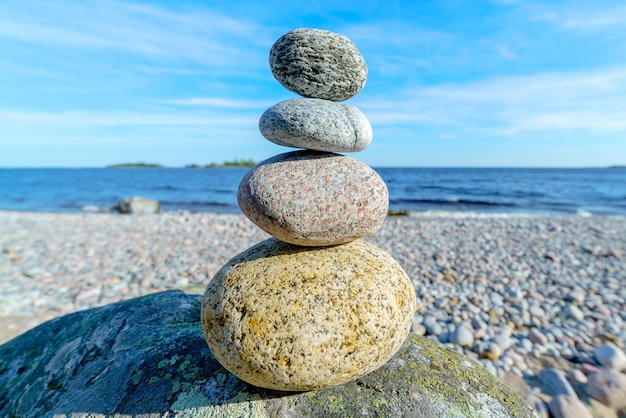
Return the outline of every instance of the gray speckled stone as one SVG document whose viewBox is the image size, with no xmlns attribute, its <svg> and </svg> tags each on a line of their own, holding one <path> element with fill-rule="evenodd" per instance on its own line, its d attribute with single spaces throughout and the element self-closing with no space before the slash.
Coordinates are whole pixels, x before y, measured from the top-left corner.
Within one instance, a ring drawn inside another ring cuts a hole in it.
<svg viewBox="0 0 626 418">
<path fill-rule="evenodd" d="M 287 89 L 302 96 L 339 101 L 347 100 L 360 92 L 364 86 L 367 78 L 367 68 L 364 60 L 360 53 L 351 41 L 344 36 L 324 30 L 305 28 L 291 31 L 279 38 L 271 48 L 269 60 L 271 70 L 275 78 Z"/>
<path fill-rule="evenodd" d="M 263 136 L 270 141 L 279 145 L 323 151 L 336 152 L 355 152 L 364 150 L 371 142 L 373 133 L 369 122 L 363 113 L 354 107 L 320 99 L 301 98 L 284 101 L 277 104 L 265 111 L 260 120 L 259 127 Z"/>
<path fill-rule="evenodd" d="M 293 244 L 309 246 L 326 246 L 346 243 L 373 234 L 382 226 L 387 214 L 389 200 L 387 187 L 381 177 L 367 165 L 353 158 L 337 154 L 307 150 L 280 154 L 262 162 L 251 170 L 241 181 L 238 191 L 238 203 L 242 211 L 251 221 L 274 237 Z"/>
<path fill-rule="evenodd" d="M 334 247 L 304 247 L 289 244 L 270 238 L 235 256 L 215 276 L 207 287 L 202 304 L 202 325 L 208 345 L 218 361 L 228 370 L 243 380 L 255 385 L 276 390 L 299 391 L 343 384 L 375 370 L 392 357 L 407 337 L 416 307 L 413 286 L 401 267 L 389 254 L 370 243 L 360 240 Z"/>
</svg>

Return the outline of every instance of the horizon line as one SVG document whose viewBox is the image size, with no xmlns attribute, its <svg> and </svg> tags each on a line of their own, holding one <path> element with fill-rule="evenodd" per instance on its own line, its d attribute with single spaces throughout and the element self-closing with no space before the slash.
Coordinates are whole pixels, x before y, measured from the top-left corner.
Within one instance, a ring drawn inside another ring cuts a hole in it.
<svg viewBox="0 0 626 418">
<path fill-rule="evenodd" d="M 452 165 L 434 165 L 430 166 L 422 165 L 409 166 L 403 165 L 368 165 L 373 168 L 418 168 L 469 169 L 473 168 L 480 169 L 615 169 L 626 168 L 626 164 L 618 164 L 601 166 L 520 166 L 472 165 L 464 166 L 460 165 L 456 166 Z M 201 168 L 187 167 L 194 164 L 189 164 L 181 166 L 171 166 L 154 163 L 160 167 L 112 167 L 114 164 L 103 166 L 14 166 L 0 166 L 0 169 L 114 169 L 118 170 L 123 169 L 190 169 L 231 168 L 254 168 L 243 166 L 219 166 L 211 167 L 207 166 Z"/>
</svg>

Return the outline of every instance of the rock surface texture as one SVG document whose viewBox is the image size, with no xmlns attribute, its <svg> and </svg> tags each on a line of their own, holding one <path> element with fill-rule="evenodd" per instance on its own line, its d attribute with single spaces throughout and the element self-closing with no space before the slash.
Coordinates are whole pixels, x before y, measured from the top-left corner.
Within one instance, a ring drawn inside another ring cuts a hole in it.
<svg viewBox="0 0 626 418">
<path fill-rule="evenodd" d="M 364 86 L 367 78 L 367 67 L 361 54 L 349 39 L 342 35 L 323 30 L 307 28 L 292 30 L 279 38 L 271 48 L 269 60 L 271 70 L 275 78 L 287 89 L 301 96 L 325 99 L 335 101 L 344 101 L 358 94 Z"/>
<path fill-rule="evenodd" d="M 259 164 L 246 175 L 240 184 L 238 192 L 238 202 L 243 213 L 258 226 L 276 238 L 293 244 L 311 246 L 325 246 L 345 243 L 374 233 L 382 226 L 387 214 L 389 200 L 387 187 L 381 177 L 367 165 L 353 158 L 337 154 L 304 150 L 277 155 Z"/>
<path fill-rule="evenodd" d="M 355 107 L 319 99 L 300 98 L 281 102 L 269 108 L 261 117 L 259 124 L 259 128 L 263 136 L 270 141 L 279 145 L 292 147 L 331 152 L 354 152 L 361 151 L 368 147 L 373 137 L 371 125 L 363 113 Z"/>
<path fill-rule="evenodd" d="M 411 336 L 392 359 L 376 371 L 344 385 L 302 393 L 279 392 L 260 388 L 246 383 L 228 372 L 212 356 L 202 336 L 199 322 L 202 297 L 177 291 L 168 291 L 79 312 L 52 320 L 0 346 L 0 416 L 37 417 L 71 416 L 76 418 L 97 416 L 140 417 L 343 417 L 347 416 L 466 417 L 533 417 L 533 411 L 521 398 L 483 368 L 459 354 L 425 338 Z"/>
<path fill-rule="evenodd" d="M 374 245 L 361 240 L 328 248 L 295 246 L 272 238 L 258 244 L 233 258 L 218 272 L 206 289 L 202 310 L 202 322 L 206 338 L 212 352 L 224 367 L 239 377 L 258 386 L 279 390 L 307 390 L 346 383 L 380 367 L 397 351 L 404 341 L 412 320 L 415 296 L 411 282 L 397 262 L 388 254 Z"/>
</svg>

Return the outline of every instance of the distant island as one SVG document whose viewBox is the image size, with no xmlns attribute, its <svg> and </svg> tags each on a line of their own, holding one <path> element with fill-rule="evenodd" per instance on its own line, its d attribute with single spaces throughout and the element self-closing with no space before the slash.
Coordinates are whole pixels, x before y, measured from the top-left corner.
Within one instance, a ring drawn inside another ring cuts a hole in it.
<svg viewBox="0 0 626 418">
<path fill-rule="evenodd" d="M 123 163 L 119 164 L 115 164 L 106 166 L 106 168 L 165 168 L 164 166 L 160 164 L 148 163 Z"/>
<path fill-rule="evenodd" d="M 216 163 L 212 163 L 207 165 L 195 164 L 191 164 L 184 167 L 188 168 L 199 168 L 197 169 L 206 168 L 228 168 L 235 167 L 233 168 L 250 167 L 254 167 L 257 163 L 251 159 L 245 160 L 238 160 L 226 161 L 220 164 Z"/>
<path fill-rule="evenodd" d="M 616 166 L 611 166 L 607 168 L 616 169 L 626 169 L 626 165 L 614 165 Z"/>
<path fill-rule="evenodd" d="M 232 168 L 253 167 L 257 165 L 257 163 L 251 159 L 237 159 L 230 161 L 225 161 L 222 163 L 213 163 L 205 165 L 199 164 L 188 164 L 183 168 L 193 168 L 197 169 L 212 168 Z M 136 163 L 124 163 L 108 165 L 106 168 L 168 168 L 162 164 L 138 162 Z"/>
</svg>

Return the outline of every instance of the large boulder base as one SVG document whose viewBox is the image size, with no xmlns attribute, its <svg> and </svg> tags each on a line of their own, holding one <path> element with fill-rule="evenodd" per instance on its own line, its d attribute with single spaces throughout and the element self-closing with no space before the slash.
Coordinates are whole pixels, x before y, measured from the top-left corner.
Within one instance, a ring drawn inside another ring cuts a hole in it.
<svg viewBox="0 0 626 418">
<path fill-rule="evenodd" d="M 247 384 L 225 370 L 211 354 L 204 340 L 200 323 L 201 296 L 177 291 L 168 291 L 75 313 L 52 320 L 0 346 L 0 416 L 25 416 L 50 417 L 54 416 L 91 417 L 104 415 L 154 417 L 332 417 L 359 416 L 454 417 L 532 417 L 535 413 L 518 395 L 473 361 L 430 340 L 412 335 L 393 358 L 378 370 L 346 385 L 295 394 L 262 389 Z"/>
<path fill-rule="evenodd" d="M 344 245 L 328 247 L 306 247 L 294 245 L 270 238 L 237 255 L 218 271 L 207 287 L 202 304 L 202 324 L 207 342 L 213 354 L 225 368 L 246 382 L 272 390 L 301 391 L 343 384 L 369 373 L 386 363 L 399 349 L 408 335 L 415 311 L 416 296 L 411 281 L 397 261 L 377 246 L 362 240 L 356 240 Z"/>
</svg>

